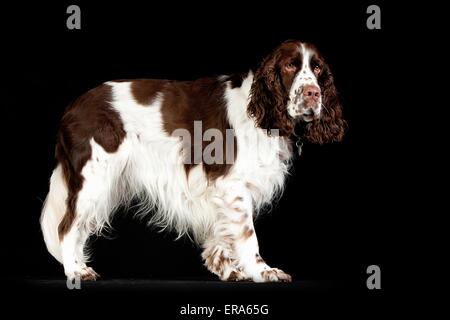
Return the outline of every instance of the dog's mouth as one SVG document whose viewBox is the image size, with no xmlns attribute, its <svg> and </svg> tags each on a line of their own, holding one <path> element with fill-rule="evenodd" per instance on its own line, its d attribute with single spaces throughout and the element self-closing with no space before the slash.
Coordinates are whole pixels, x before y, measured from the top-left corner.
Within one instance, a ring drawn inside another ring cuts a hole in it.
<svg viewBox="0 0 450 320">
<path fill-rule="evenodd" d="M 305 122 L 312 122 L 314 120 L 314 116 L 304 115 L 302 115 L 302 120 Z"/>
<path fill-rule="evenodd" d="M 305 109 L 301 114 L 301 119 L 306 122 L 310 122 L 317 118 L 317 116 L 313 110 L 311 109 Z"/>
</svg>

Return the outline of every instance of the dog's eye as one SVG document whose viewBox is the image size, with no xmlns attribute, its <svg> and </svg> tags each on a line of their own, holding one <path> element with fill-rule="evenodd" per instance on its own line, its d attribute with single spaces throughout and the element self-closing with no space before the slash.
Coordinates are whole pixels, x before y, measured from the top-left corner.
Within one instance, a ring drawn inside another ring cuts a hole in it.
<svg viewBox="0 0 450 320">
<path fill-rule="evenodd" d="M 320 66 L 319 65 L 315 65 L 313 71 L 315 75 L 316 75 L 320 74 L 321 70 Z"/>
<path fill-rule="evenodd" d="M 297 68 L 295 64 L 293 62 L 289 62 L 285 67 L 286 71 L 291 72 L 295 72 Z"/>
</svg>

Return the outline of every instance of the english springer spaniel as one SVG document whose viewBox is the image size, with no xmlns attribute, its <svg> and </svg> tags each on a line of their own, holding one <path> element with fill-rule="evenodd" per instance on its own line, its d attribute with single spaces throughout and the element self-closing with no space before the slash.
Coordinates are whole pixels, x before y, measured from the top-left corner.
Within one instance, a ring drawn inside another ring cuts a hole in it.
<svg viewBox="0 0 450 320">
<path fill-rule="evenodd" d="M 73 102 L 65 111 L 57 138 L 55 155 L 57 163 L 50 180 L 50 187 L 41 215 L 41 226 L 48 251 L 64 266 L 64 272 L 69 279 L 95 280 L 99 275 L 86 264 L 89 257 L 86 245 L 89 236 L 108 228 L 113 213 L 119 205 L 130 205 L 133 199 L 138 199 L 141 205 L 140 214 L 149 214 L 149 222 L 158 226 L 175 230 L 179 236 L 187 235 L 202 247 L 205 266 L 222 280 L 234 281 L 247 280 L 258 282 L 279 281 L 291 281 L 291 277 L 280 269 L 269 267 L 259 254 L 258 243 L 254 228 L 254 220 L 263 208 L 281 194 L 293 157 L 292 137 L 318 144 L 342 141 L 345 123 L 330 69 L 313 45 L 291 40 L 284 42 L 265 58 L 257 70 L 241 76 L 224 76 L 187 81 L 154 80 L 148 79 L 109 81 L 89 91 Z"/>
</svg>

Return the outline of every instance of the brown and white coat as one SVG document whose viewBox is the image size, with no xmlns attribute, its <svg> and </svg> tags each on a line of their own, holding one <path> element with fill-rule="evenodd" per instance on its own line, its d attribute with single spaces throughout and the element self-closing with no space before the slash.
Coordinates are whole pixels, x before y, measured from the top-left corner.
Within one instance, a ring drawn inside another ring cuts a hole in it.
<svg viewBox="0 0 450 320">
<path fill-rule="evenodd" d="M 223 280 L 290 281 L 290 276 L 279 269 L 269 267 L 260 256 L 253 222 L 259 211 L 281 193 L 290 167 L 293 152 L 290 138 L 296 125 L 303 140 L 319 144 L 342 140 L 345 125 L 330 70 L 313 45 L 290 40 L 281 44 L 265 59 L 255 73 L 199 79 L 195 81 L 143 80 L 124 80 L 107 82 L 81 96 L 68 107 L 62 119 L 56 147 L 57 165 L 51 177 L 50 188 L 41 216 L 41 225 L 48 250 L 62 264 L 67 278 L 95 279 L 98 275 L 86 265 L 88 258 L 86 243 L 89 236 L 108 228 L 111 217 L 117 206 L 130 204 L 131 200 L 138 198 L 142 204 L 140 214 L 152 213 L 149 217 L 150 223 L 174 229 L 180 235 L 188 235 L 204 249 L 202 256 L 208 269 Z M 204 161 L 210 139 L 224 147 L 224 161 Z M 210 133 L 222 133 L 222 140 Z M 183 139 L 182 134 L 187 134 L 189 139 Z"/>
</svg>

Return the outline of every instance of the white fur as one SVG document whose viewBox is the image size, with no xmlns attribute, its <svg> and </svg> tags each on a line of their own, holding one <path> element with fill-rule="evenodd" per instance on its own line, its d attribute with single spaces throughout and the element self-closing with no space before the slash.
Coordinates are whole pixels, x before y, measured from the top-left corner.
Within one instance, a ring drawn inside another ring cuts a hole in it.
<svg viewBox="0 0 450 320">
<path fill-rule="evenodd" d="M 66 200 L 68 191 L 64 179 L 61 165 L 58 165 L 53 172 L 50 181 L 50 189 L 44 204 L 40 220 L 41 227 L 46 245 L 48 250 L 58 261 L 62 263 L 62 258 L 58 233 L 58 227 L 66 211 Z"/>
</svg>

